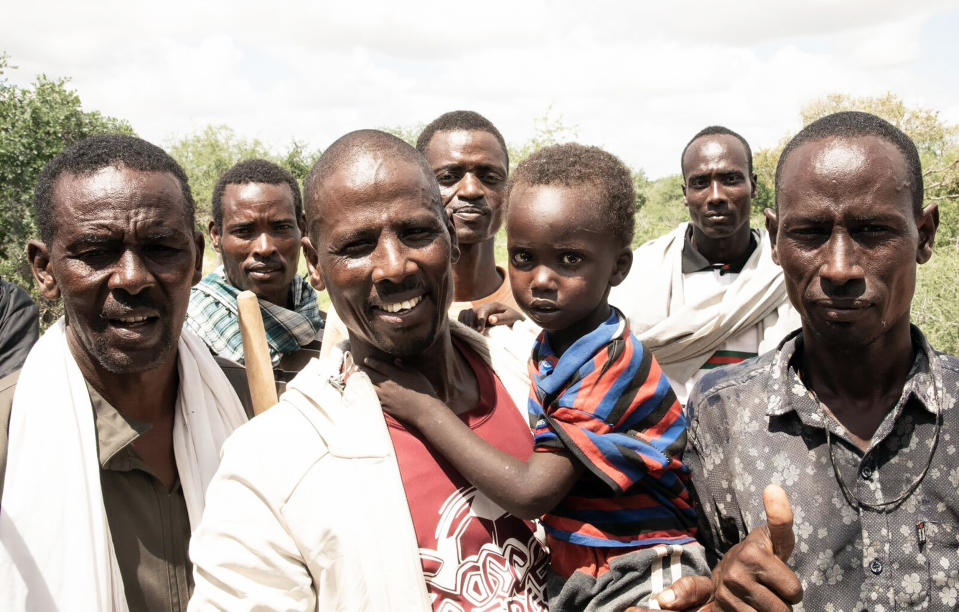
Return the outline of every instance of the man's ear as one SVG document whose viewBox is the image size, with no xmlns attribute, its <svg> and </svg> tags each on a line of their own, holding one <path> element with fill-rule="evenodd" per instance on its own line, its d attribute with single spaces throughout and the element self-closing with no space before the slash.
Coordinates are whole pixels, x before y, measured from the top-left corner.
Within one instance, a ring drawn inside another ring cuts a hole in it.
<svg viewBox="0 0 959 612">
<path fill-rule="evenodd" d="M 307 232 L 306 227 L 306 221 L 305 214 L 301 212 L 297 220 L 297 223 L 301 236 L 306 236 Z"/>
<path fill-rule="evenodd" d="M 752 187 L 751 188 L 751 194 L 750 196 L 753 200 L 757 196 L 758 188 L 758 183 L 757 176 L 754 172 L 750 177 Z"/>
<path fill-rule="evenodd" d="M 310 283 L 317 291 L 323 291 L 326 287 L 325 281 L 323 280 L 318 262 L 318 256 L 317 252 L 308 236 L 304 236 L 301 240 L 304 256 L 306 260 L 308 271 L 308 275 Z"/>
<path fill-rule="evenodd" d="M 627 246 L 621 250 L 617 256 L 615 267 L 609 283 L 610 287 L 620 285 L 629 273 L 633 259 L 633 251 Z"/>
<path fill-rule="evenodd" d="M 211 246 L 217 253 L 221 253 L 220 244 L 220 238 L 221 240 L 220 230 L 216 226 L 215 221 L 211 220 L 208 226 L 208 232 L 210 236 L 211 240 Z"/>
<path fill-rule="evenodd" d="M 27 254 L 33 276 L 39 287 L 41 294 L 47 299 L 53 301 L 59 299 L 60 295 L 59 287 L 56 279 L 52 271 L 51 259 L 48 247 L 43 241 L 33 240 L 27 244 Z"/>
<path fill-rule="evenodd" d="M 451 263 L 455 265 L 458 261 L 461 255 L 461 251 L 458 244 L 458 240 L 453 223 L 450 217 L 444 213 L 446 227 L 450 236 L 451 244 Z"/>
<path fill-rule="evenodd" d="M 194 285 L 198 283 L 202 277 L 202 272 L 204 259 L 205 245 L 205 240 L 202 232 L 194 231 L 194 240 L 196 248 L 196 257 L 194 274 L 193 279 L 191 284 Z"/>
<path fill-rule="evenodd" d="M 777 265 L 781 265 L 779 260 L 777 247 L 778 229 L 778 213 L 774 210 L 767 207 L 764 211 L 766 229 L 768 233 L 772 248 L 772 259 Z"/>
<path fill-rule="evenodd" d="M 925 207 L 917 220 L 918 237 L 919 236 L 916 260 L 918 264 L 924 264 L 930 259 L 932 255 L 935 237 L 939 224 L 939 208 L 936 202 Z"/>
</svg>

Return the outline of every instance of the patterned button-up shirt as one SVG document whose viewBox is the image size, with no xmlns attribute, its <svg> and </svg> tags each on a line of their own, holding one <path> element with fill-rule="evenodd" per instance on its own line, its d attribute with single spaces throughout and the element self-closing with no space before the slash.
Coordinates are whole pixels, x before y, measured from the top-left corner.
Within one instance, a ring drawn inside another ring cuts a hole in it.
<svg viewBox="0 0 959 612">
<path fill-rule="evenodd" d="M 785 487 L 793 507 L 796 547 L 789 562 L 803 584 L 805 610 L 955 610 L 959 602 L 959 359 L 933 351 L 917 328 L 911 328 L 916 357 L 899 400 L 880 424 L 865 454 L 801 382 L 792 359 L 802 348 L 801 334 L 788 338 L 778 350 L 708 375 L 698 385 L 687 406 L 690 424 L 686 456 L 701 507 L 701 536 L 710 552 L 719 556 L 765 521 L 761 491 L 771 482 Z M 873 505 L 897 499 L 916 482 L 929 465 L 918 487 L 901 502 L 877 511 L 859 504 L 857 500 Z M 833 469 L 833 462 L 851 497 L 844 495 Z"/>
</svg>

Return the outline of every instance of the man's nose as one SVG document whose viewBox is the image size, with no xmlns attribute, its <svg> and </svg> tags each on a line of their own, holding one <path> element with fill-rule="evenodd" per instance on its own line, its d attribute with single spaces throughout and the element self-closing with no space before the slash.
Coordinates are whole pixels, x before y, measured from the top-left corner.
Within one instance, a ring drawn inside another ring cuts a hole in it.
<svg viewBox="0 0 959 612">
<path fill-rule="evenodd" d="M 155 280 L 152 273 L 143 260 L 135 251 L 129 249 L 124 251 L 118 260 L 110 277 L 108 285 L 111 290 L 121 289 L 130 294 L 137 294 L 154 284 Z"/>
<path fill-rule="evenodd" d="M 825 246 L 825 257 L 820 270 L 820 276 L 834 286 L 841 286 L 864 278 L 864 270 L 860 264 L 856 245 L 854 240 L 847 234 L 843 232 L 837 232 L 832 234 Z"/>
<path fill-rule="evenodd" d="M 456 195 L 461 199 L 468 200 L 474 200 L 483 197 L 484 193 L 481 182 L 473 172 L 467 172 L 459 182 L 457 187 L 457 191 Z"/>
<path fill-rule="evenodd" d="M 257 235 L 253 242 L 253 254 L 263 257 L 267 257 L 273 255 L 277 250 L 273 239 L 269 232 L 262 232 Z"/>
<path fill-rule="evenodd" d="M 374 250 L 371 256 L 373 282 L 387 281 L 398 283 L 416 272 L 416 264 L 410 259 L 407 247 L 397 239 L 382 239 Z"/>
<path fill-rule="evenodd" d="M 715 202 L 722 202 L 726 201 L 726 198 L 724 190 L 719 179 L 717 178 L 711 181 L 708 193 L 708 202 L 712 203 Z"/>
</svg>

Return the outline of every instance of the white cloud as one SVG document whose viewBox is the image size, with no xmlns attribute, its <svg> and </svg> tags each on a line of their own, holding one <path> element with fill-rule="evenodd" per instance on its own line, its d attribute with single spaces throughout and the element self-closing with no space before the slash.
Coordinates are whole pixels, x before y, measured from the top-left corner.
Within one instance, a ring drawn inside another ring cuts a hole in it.
<svg viewBox="0 0 959 612">
<path fill-rule="evenodd" d="M 742 132 L 758 148 L 771 145 L 798 127 L 798 109 L 805 103 L 830 91 L 872 96 L 892 91 L 911 101 L 942 110 L 945 118 L 959 122 L 959 84 L 925 67 L 950 60 L 928 53 L 927 25 L 944 17 L 959 19 L 954 6 L 944 0 L 831 2 L 827 0 L 770 3 L 753 0 L 667 3 L 551 2 L 413 3 L 354 1 L 340 3 L 280 2 L 135 3 L 114 1 L 18 4 L 5 8 L 0 43 L 20 69 L 8 76 L 24 83 L 40 72 L 70 77 L 86 106 L 128 119 L 142 136 L 163 143 L 210 123 L 228 123 L 239 133 L 284 147 L 293 137 L 320 148 L 351 128 L 418 124 L 452 108 L 473 108 L 489 116 L 512 142 L 530 137 L 536 119 L 549 107 L 579 128 L 579 140 L 604 146 L 655 177 L 677 171 L 679 152 L 689 136 L 706 124 L 722 123 Z M 937 42 L 956 51 L 955 41 Z"/>
</svg>

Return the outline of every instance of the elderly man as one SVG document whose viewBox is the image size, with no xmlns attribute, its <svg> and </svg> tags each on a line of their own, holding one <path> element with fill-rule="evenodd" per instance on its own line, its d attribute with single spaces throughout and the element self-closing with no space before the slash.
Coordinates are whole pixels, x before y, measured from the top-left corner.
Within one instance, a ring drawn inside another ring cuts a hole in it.
<svg viewBox="0 0 959 612">
<path fill-rule="evenodd" d="M 111 135 L 90 137 L 57 156 L 43 169 L 36 190 L 36 217 L 41 239 L 29 243 L 28 254 L 41 293 L 49 299 L 63 298 L 65 316 L 45 332 L 29 354 L 23 369 L 0 382 L 0 485 L 0 591 L 6 610 L 183 610 L 193 585 L 186 544 L 203 510 L 206 485 L 217 468 L 222 440 L 248 418 L 228 378 L 241 390 L 246 386 L 241 367 L 222 369 L 197 337 L 182 329 L 191 285 L 200 279 L 204 237 L 194 230 L 194 204 L 184 172 L 163 150 L 135 137 Z"/>
<path fill-rule="evenodd" d="M 186 325 L 201 337 L 213 353 L 239 363 L 244 363 L 243 347 L 237 311 L 237 295 L 244 290 L 251 290 L 259 299 L 272 363 L 282 380 L 287 380 L 304 366 L 310 358 L 318 356 L 324 321 L 318 306 L 315 291 L 306 280 L 297 274 L 302 234 L 305 228 L 299 185 L 289 172 L 266 160 L 254 159 L 240 162 L 228 170 L 218 181 L 212 197 L 213 218 L 208 228 L 213 247 L 222 257 L 223 265 L 202 279 L 192 290 Z"/>
<path fill-rule="evenodd" d="M 445 403 L 481 436 L 505 452 L 524 458 L 532 452 L 531 433 L 514 402 L 525 402 L 528 389 L 511 398 L 491 367 L 491 356 L 482 337 L 447 318 L 453 293 L 451 266 L 460 253 L 429 163 L 413 148 L 389 134 L 368 130 L 347 134 L 330 146 L 313 168 L 305 186 L 309 237 L 304 243 L 312 280 L 326 284 L 333 304 L 348 329 L 348 340 L 326 359 L 311 362 L 290 384 L 280 403 L 237 432 L 225 446 L 222 465 L 209 491 L 207 510 L 191 546 L 197 584 L 190 609 L 403 610 L 543 609 L 547 558 L 531 524 L 511 516 L 465 480 L 414 432 L 383 414 L 364 360 L 370 357 L 402 363 L 425 374 Z"/>
<path fill-rule="evenodd" d="M 680 224 L 675 230 L 636 249 L 629 277 L 609 297 L 628 317 L 634 333 L 652 350 L 684 405 L 695 382 L 713 368 L 736 363 L 775 347 L 784 335 L 799 326 L 799 321 L 786 296 L 781 270 L 770 258 L 771 245 L 763 231 L 750 229 L 751 200 L 756 196 L 756 177 L 753 171 L 751 149 L 743 137 L 727 128 L 712 125 L 695 134 L 681 155 L 684 202 L 689 211 L 690 222 Z"/>
<path fill-rule="evenodd" d="M 803 326 L 776 349 L 761 357 L 703 377 L 687 405 L 691 420 L 686 458 L 700 499 L 705 542 L 722 560 L 713 572 L 716 600 L 725 609 L 783 610 L 800 600 L 808 610 L 954 610 L 959 602 L 959 453 L 954 452 L 959 433 L 959 359 L 936 352 L 909 319 L 917 266 L 930 259 L 939 218 L 935 203 L 923 208 L 922 170 L 916 148 L 906 135 L 880 118 L 865 113 L 847 112 L 828 116 L 807 126 L 787 145 L 779 161 L 776 176 L 776 211 L 766 211 L 775 260 L 782 266 L 790 299 L 800 313 Z M 765 513 L 758 493 L 771 481 L 788 490 L 795 524 L 788 530 L 789 512 Z"/>
</svg>

